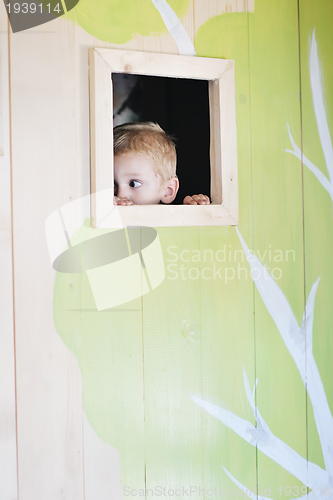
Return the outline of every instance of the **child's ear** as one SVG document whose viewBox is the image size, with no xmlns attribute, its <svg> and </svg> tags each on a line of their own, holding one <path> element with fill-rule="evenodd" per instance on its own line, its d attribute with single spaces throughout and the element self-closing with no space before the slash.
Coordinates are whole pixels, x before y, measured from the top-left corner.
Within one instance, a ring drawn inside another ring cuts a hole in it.
<svg viewBox="0 0 333 500">
<path fill-rule="evenodd" d="M 179 187 L 179 181 L 177 177 L 174 177 L 165 182 L 162 192 L 161 202 L 168 204 L 172 202 L 175 198 L 177 194 Z"/>
</svg>

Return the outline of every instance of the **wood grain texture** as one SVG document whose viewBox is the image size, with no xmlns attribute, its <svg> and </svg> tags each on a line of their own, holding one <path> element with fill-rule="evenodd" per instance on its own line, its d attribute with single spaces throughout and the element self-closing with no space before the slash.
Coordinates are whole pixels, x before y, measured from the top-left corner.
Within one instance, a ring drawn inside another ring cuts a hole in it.
<svg viewBox="0 0 333 500">
<path fill-rule="evenodd" d="M 0 56 L 0 185 L 0 304 L 1 330 L 0 369 L 1 398 L 0 421 L 1 436 L 0 451 L 0 491 L 4 500 L 9 500 L 17 497 L 17 459 L 15 377 L 14 344 L 13 276 L 12 249 L 12 221 L 11 204 L 12 200 L 11 185 L 10 125 L 9 63 L 8 30 L 8 21 L 4 5 L 0 5 L 0 29 L 1 33 Z"/>
<path fill-rule="evenodd" d="M 85 499 L 94 499 L 97 493 L 114 498 L 121 497 L 121 487 L 128 485 L 134 488 L 145 487 L 143 387 L 142 329 L 142 307 L 140 298 L 128 304 L 97 313 L 95 305 L 87 279 L 77 282 L 78 275 L 67 276 L 59 274 L 56 279 L 54 294 L 54 319 L 58 333 L 66 345 L 78 359 L 83 381 L 83 399 L 82 403 L 86 416 L 83 422 Z M 74 40 L 75 64 L 72 65 L 71 76 L 75 81 L 76 94 L 75 111 L 78 120 L 77 147 L 82 167 L 81 174 L 86 182 L 89 178 L 90 163 L 89 158 L 88 67 L 87 63 L 88 49 L 95 47 L 109 48 L 111 44 L 104 43 L 88 34 L 78 26 L 66 26 Z M 86 183 L 80 187 L 80 195 L 86 194 L 90 186 Z"/>
<path fill-rule="evenodd" d="M 95 429 L 93 429 L 85 417 L 83 422 L 84 430 L 84 449 L 85 465 L 84 469 L 85 485 L 85 494 L 84 498 L 87 500 L 94 500 L 97 498 L 100 500 L 108 500 L 111 498 L 114 500 L 122 500 L 120 463 L 119 452 L 115 447 L 112 447 L 97 436 Z"/>
<path fill-rule="evenodd" d="M 294 168 L 294 159 L 284 151 L 289 145 L 287 122 L 291 124 L 296 137 L 300 138 L 299 75 L 297 2 L 273 1 L 268 4 L 256 0 L 255 15 L 249 17 L 249 34 L 252 161 L 253 168 L 252 183 L 254 205 L 253 210 L 254 251 L 269 271 L 287 298 L 300 325 L 304 308 L 302 189 L 302 180 L 300 168 Z M 258 409 L 273 433 L 303 457 L 306 458 L 306 407 L 304 386 L 294 363 L 275 325 L 257 290 L 255 298 L 256 375 L 258 379 L 257 396 Z M 258 494 L 264 495 L 263 491 L 270 487 L 272 496 L 279 494 L 277 488 L 281 486 L 283 495 L 285 486 L 303 486 L 295 477 L 262 453 L 258 451 Z M 287 258 L 287 250 L 293 251 L 292 258 Z M 267 36 L 270 41 L 269 45 L 264 43 Z"/>
<path fill-rule="evenodd" d="M 144 345 L 145 417 L 147 488 L 153 488 L 156 484 L 165 487 L 166 491 L 187 488 L 204 484 L 204 472 L 202 411 L 191 401 L 191 395 L 201 393 L 202 381 L 200 319 L 201 298 L 199 280 L 182 279 L 178 266 L 170 268 L 172 252 L 178 254 L 182 250 L 197 248 L 199 244 L 199 232 L 197 228 L 177 229 L 162 229 L 158 232 L 165 255 L 166 278 L 161 286 L 152 293 L 143 297 L 143 335 Z"/>
<path fill-rule="evenodd" d="M 200 239 L 199 248 L 203 261 L 200 265 L 206 279 L 200 279 L 200 326 L 203 339 L 202 354 L 202 393 L 204 398 L 232 412 L 240 418 L 254 422 L 245 394 L 243 378 L 244 368 L 252 385 L 255 379 L 254 292 L 253 285 L 248 266 L 238 238 L 233 228 L 200 228 Z M 222 15 L 211 19 L 197 32 L 196 47 L 198 55 L 235 60 L 237 134 L 237 151 L 239 171 L 239 231 L 252 248 L 253 227 L 252 214 L 254 201 L 252 197 L 251 118 L 250 93 L 250 66 L 248 46 L 248 13 L 242 12 L 228 15 L 227 22 Z M 222 466 L 246 487 L 256 492 L 256 449 L 241 438 L 232 430 L 205 412 L 202 417 L 206 443 L 203 448 L 204 458 L 205 483 L 209 488 L 212 478 L 216 478 L 217 485 L 228 494 L 233 494 L 238 489 L 221 468 Z"/>
<path fill-rule="evenodd" d="M 223 76 L 219 79 L 220 93 L 220 129 L 222 161 L 221 160 L 222 182 L 222 199 L 223 203 L 233 218 L 238 221 L 238 179 L 237 156 L 237 145 L 236 124 L 236 117 L 235 100 L 236 96 L 235 87 L 235 82 L 234 61 L 227 66 Z"/>
<path fill-rule="evenodd" d="M 114 183 L 113 174 L 113 122 L 112 118 L 113 102 L 112 80 L 110 71 L 102 58 L 92 49 L 89 52 L 89 57 L 90 91 L 89 95 L 90 111 L 90 154 L 91 160 L 90 175 L 91 193 L 96 193 L 96 195 L 91 197 L 91 215 L 95 227 L 98 226 L 113 209 L 113 200 L 112 196 Z M 112 190 L 109 197 L 99 196 L 97 192 L 108 189 Z"/>
<path fill-rule="evenodd" d="M 81 195 L 84 183 L 88 192 L 89 180 L 88 171 L 82 171 L 77 154 L 77 136 L 80 126 L 75 108 L 76 98 L 75 80 L 72 70 L 76 65 L 73 41 L 73 27 L 59 20 L 25 32 L 11 35 L 11 93 L 12 97 L 11 118 L 12 122 L 13 216 L 14 238 L 16 334 L 17 395 L 18 459 L 20 499 L 59 499 L 65 493 L 68 499 L 81 499 L 83 495 L 82 391 L 81 377 L 75 358 L 65 347 L 56 333 L 52 314 L 53 292 L 55 273 L 48 255 L 45 237 L 45 220 L 56 208 Z"/>
<path fill-rule="evenodd" d="M 314 6 L 301 0 L 300 5 L 300 36 L 301 82 L 302 130 L 302 147 L 304 156 L 314 164 L 326 177 L 330 179 L 325 154 L 333 137 L 333 102 L 331 89 L 333 80 L 332 59 L 332 43 L 331 30 L 333 15 L 332 3 L 320 1 Z M 307 298 L 315 281 L 320 277 L 315 303 L 313 322 L 313 355 L 318 368 L 328 406 L 333 413 L 332 362 L 333 347 L 332 338 L 332 310 L 331 303 L 333 278 L 331 249 L 333 242 L 332 199 L 309 169 L 295 158 L 296 168 L 303 168 L 304 176 L 305 285 L 305 294 Z M 324 469 L 326 468 L 317 426 L 320 406 L 316 408 L 316 419 L 312 403 L 308 397 L 307 404 L 308 447 L 308 459 Z M 320 85 L 311 85 L 310 71 L 314 77 L 314 56 L 318 59 L 320 71 Z M 315 103 L 319 99 L 323 101 L 324 114 L 315 112 Z M 313 34 L 316 46 L 312 55 L 312 68 L 310 68 L 310 58 Z M 323 133 L 325 116 L 329 133 L 325 141 Z M 326 443 L 331 442 L 327 427 L 327 434 L 323 436 Z M 309 335 L 310 324 L 307 328 L 307 335 Z M 301 144 L 296 142 L 301 149 Z"/>
<path fill-rule="evenodd" d="M 191 395 L 202 397 L 255 424 L 245 393 L 242 371 L 244 366 L 252 388 L 258 377 L 257 399 L 259 409 L 273 433 L 301 455 L 323 467 L 323 459 L 312 410 L 294 364 L 252 280 L 234 227 L 160 228 L 158 232 L 165 261 L 166 278 L 161 286 L 133 302 L 97 313 L 86 276 L 55 274 L 46 249 L 44 221 L 57 208 L 90 192 L 88 48 L 112 48 L 177 54 L 176 45 L 171 35 L 135 36 L 124 46 L 103 42 L 67 19 L 59 19 L 37 28 L 11 36 L 13 171 L 13 218 L 16 330 L 18 454 L 20 500 L 121 498 L 121 488 L 194 486 L 230 490 L 236 487 L 222 469 L 223 465 L 238 481 L 262 495 L 271 486 L 271 498 L 279 498 L 279 487 L 301 486 L 299 481 L 193 402 Z M 304 153 L 327 175 L 314 112 L 308 72 L 309 37 L 316 26 L 328 120 L 331 128 L 333 103 L 329 87 L 333 69 L 330 42 L 332 12 L 324 0 L 314 6 L 300 0 L 301 114 L 299 99 L 298 12 L 296 0 L 212 1 L 207 4 L 195 0 L 182 21 L 200 57 L 234 59 L 239 176 L 239 229 L 246 242 L 268 268 L 288 300 L 300 324 L 309 291 L 314 281 L 321 276 L 316 299 L 314 323 L 314 355 L 332 408 L 331 365 L 332 201 L 310 172 L 304 170 L 304 206 L 301 162 L 284 150 L 290 147 L 287 122 L 298 145 L 303 135 Z M 1 487 L 9 500 L 16 497 L 14 371 L 11 291 L 10 218 L 8 139 L 7 46 L 3 43 L 1 108 L 3 112 L 4 176 L 0 188 L 4 203 L 1 251 L 6 265 L 4 310 L 6 333 L 0 372 L 6 383 L 3 438 L 7 472 Z"/>
<path fill-rule="evenodd" d="M 209 2 L 205 4 L 200 0 L 194 0 L 193 5 L 194 27 L 195 32 L 207 21 L 213 17 L 224 13 L 253 12 L 255 7 L 255 0 L 214 0 Z"/>
</svg>

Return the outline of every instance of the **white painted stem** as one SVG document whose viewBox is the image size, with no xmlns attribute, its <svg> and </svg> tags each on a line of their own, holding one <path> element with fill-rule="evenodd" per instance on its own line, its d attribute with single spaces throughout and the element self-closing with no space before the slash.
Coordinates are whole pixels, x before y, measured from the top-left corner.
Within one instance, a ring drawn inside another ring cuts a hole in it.
<svg viewBox="0 0 333 500">
<path fill-rule="evenodd" d="M 256 427 L 251 423 L 220 407 L 212 403 L 205 401 L 198 397 L 192 396 L 192 400 L 210 414 L 222 422 L 250 444 L 257 447 L 262 452 L 300 480 L 304 484 L 310 487 L 318 487 L 323 485 L 327 485 L 329 480 L 326 472 L 315 464 L 308 462 L 296 452 L 280 439 L 273 435 L 269 429 L 265 428 Z"/>
<path fill-rule="evenodd" d="M 315 420 L 321 445 L 326 469 L 327 473 L 332 479 L 331 487 L 333 487 L 333 420 L 324 389 L 317 365 L 313 356 L 312 352 L 308 352 L 307 359 L 307 390 L 312 406 Z"/>
<path fill-rule="evenodd" d="M 177 45 L 180 55 L 190 55 L 195 56 L 196 54 L 195 48 L 186 31 L 176 14 L 167 2 L 166 0 L 152 0 L 152 2 L 156 8 L 159 12 L 170 34 L 174 39 Z"/>
<path fill-rule="evenodd" d="M 287 149 L 284 151 L 293 154 L 297 158 L 313 173 L 324 188 L 329 194 L 333 202 L 333 189 L 331 183 L 318 167 L 315 166 L 301 151 L 296 144 L 290 131 L 289 123 L 287 124 L 288 132 L 291 143 L 293 147 L 293 150 Z"/>
<path fill-rule="evenodd" d="M 313 285 L 309 296 L 301 328 L 299 326 L 290 305 L 282 291 L 255 255 L 251 253 L 237 227 L 236 229 L 250 266 L 254 282 L 268 311 L 272 317 L 297 367 L 303 382 L 306 386 L 312 404 L 323 453 L 327 473 L 333 475 L 333 420 L 316 363 L 312 354 L 312 334 L 315 297 L 318 285 L 319 279 Z M 307 375 L 305 371 L 305 348 L 307 352 Z"/>
<path fill-rule="evenodd" d="M 317 49 L 317 43 L 315 37 L 315 30 L 313 30 L 310 53 L 310 79 L 312 94 L 314 110 L 316 118 L 319 135 L 326 163 L 326 165 L 329 175 L 331 186 L 333 182 L 333 150 L 331 138 L 325 111 L 321 78 L 320 66 Z"/>
<path fill-rule="evenodd" d="M 271 498 L 266 497 L 258 495 L 258 497 L 254 488 L 251 492 L 251 490 L 243 485 L 224 467 L 223 468 L 223 469 L 226 474 L 237 487 L 246 495 L 253 500 L 271 500 Z M 239 493 L 238 494 L 240 497 Z"/>
<path fill-rule="evenodd" d="M 333 202 L 333 148 L 325 110 L 321 77 L 319 58 L 318 59 L 317 43 L 315 37 L 315 30 L 313 30 L 310 52 L 310 59 L 309 63 L 310 71 L 310 79 L 312 94 L 314 111 L 315 113 L 318 131 L 325 159 L 326 165 L 330 180 L 303 154 L 296 144 L 290 131 L 289 124 L 287 124 L 289 137 L 294 150 L 286 149 L 285 151 L 295 155 L 317 178 L 322 185 L 327 190 Z"/>
</svg>

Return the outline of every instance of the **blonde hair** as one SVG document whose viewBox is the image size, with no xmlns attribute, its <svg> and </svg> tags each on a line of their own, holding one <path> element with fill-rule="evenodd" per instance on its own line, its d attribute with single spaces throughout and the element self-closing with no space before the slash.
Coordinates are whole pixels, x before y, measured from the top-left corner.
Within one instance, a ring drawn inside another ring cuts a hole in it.
<svg viewBox="0 0 333 500">
<path fill-rule="evenodd" d="M 159 175 L 164 181 L 176 176 L 176 167 L 177 159 L 175 146 L 170 136 L 166 134 L 162 128 L 156 123 L 146 122 L 140 123 L 129 123 L 118 126 L 114 128 L 114 156 L 118 156 L 127 153 L 136 153 L 147 160 L 152 162 L 155 173 Z"/>
</svg>

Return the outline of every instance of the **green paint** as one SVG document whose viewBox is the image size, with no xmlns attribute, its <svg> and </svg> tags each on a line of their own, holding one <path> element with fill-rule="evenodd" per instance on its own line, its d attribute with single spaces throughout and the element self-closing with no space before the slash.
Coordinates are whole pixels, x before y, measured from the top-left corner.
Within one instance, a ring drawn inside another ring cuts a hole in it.
<svg viewBox="0 0 333 500">
<path fill-rule="evenodd" d="M 314 321 L 314 343 L 313 350 L 326 391 L 327 398 L 331 409 L 333 409 L 332 362 L 333 343 L 331 334 L 333 321 L 332 300 L 333 269 L 332 264 L 333 231 L 332 200 L 311 172 L 304 168 L 305 228 L 306 288 L 309 292 L 314 281 L 321 276 L 317 297 Z M 303 134 L 304 154 L 328 177 L 322 146 L 319 137 L 317 124 L 313 108 L 312 94 L 310 85 L 309 70 L 310 39 L 314 28 L 316 36 L 322 79 L 326 114 L 332 140 L 333 140 L 333 98 L 332 94 L 333 70 L 332 37 L 331 30 L 333 15 L 333 6 L 331 2 L 321 0 L 314 6 L 302 0 L 300 6 L 302 89 L 302 122 Z M 309 459 L 324 467 L 320 445 L 311 407 L 309 403 L 309 441 L 308 445 Z"/>
<path fill-rule="evenodd" d="M 290 302 L 299 320 L 304 310 L 303 296 L 302 207 L 300 170 L 293 158 L 289 158 L 283 150 L 289 146 L 286 123 L 293 124 L 295 136 L 300 137 L 299 124 L 297 26 L 296 3 L 256 1 L 254 14 L 227 14 L 215 17 L 203 25 L 197 33 L 195 46 L 198 55 L 235 59 L 240 197 L 240 221 L 239 228 L 249 245 L 262 255 L 266 254 L 263 260 L 269 269 L 280 268 L 282 273 L 279 283 Z M 257 292 L 255 298 L 255 315 L 256 375 L 259 379 L 257 398 L 260 411 L 275 434 L 302 455 L 306 457 L 305 407 L 304 390 L 299 375 L 289 354 Z M 301 485 L 295 478 L 260 452 L 257 457 L 259 494 L 263 494 L 261 488 L 272 487 L 272 496 L 278 494 L 277 487 L 285 485 Z M 252 483 L 250 478 L 246 479 L 247 466 L 239 456 L 233 455 L 234 467 L 229 469 L 238 480 L 250 487 Z M 295 250 L 295 262 L 275 262 L 268 252 L 279 248 L 284 256 L 287 249 Z M 249 230 L 247 210 L 252 211 L 253 239 Z M 249 195 L 245 193 L 252 189 L 253 207 L 249 206 Z M 251 181 L 247 180 L 245 174 L 247 167 L 251 172 Z M 250 117 L 244 122 L 244 113 L 247 106 Z M 239 398 L 245 397 L 239 380 Z M 248 325 L 247 330 L 251 336 L 253 326 Z M 239 414 L 248 419 L 248 412 Z M 250 136 L 250 147 L 246 147 Z M 230 480 L 229 489 L 234 486 Z"/>
<path fill-rule="evenodd" d="M 131 0 L 80 0 L 76 7 L 69 12 L 66 17 L 76 22 L 89 33 L 100 40 L 112 43 L 123 44 L 127 42 L 138 34 L 145 36 L 149 36 L 155 34 L 168 33 L 165 25 L 157 9 L 150 0 L 142 0 L 138 2 Z M 168 3 L 180 19 L 186 14 L 190 4 L 190 0 L 169 0 Z"/>
<path fill-rule="evenodd" d="M 142 344 L 141 339 L 142 335 L 141 300 L 136 300 L 123 306 L 97 313 L 95 304 L 86 274 L 69 274 L 57 273 L 54 297 L 54 317 L 56 328 L 65 344 L 76 356 L 81 370 L 83 383 L 83 407 L 92 426 L 100 437 L 120 450 L 122 462 L 122 478 L 125 484 L 131 484 L 135 487 L 144 487 L 144 442 L 143 421 Z M 89 228 L 88 222 L 75 234 L 71 241 L 72 245 L 99 234 L 105 234 L 108 230 L 96 230 Z M 116 423 L 121 421 L 121 430 Z M 125 449 L 125 458 L 122 454 Z"/>
<path fill-rule="evenodd" d="M 203 271 L 212 277 L 216 271 L 224 274 L 226 262 L 219 262 L 224 256 L 217 254 L 221 247 L 223 233 L 228 234 L 226 259 L 229 246 L 240 248 L 233 228 L 218 229 L 219 238 L 213 237 L 210 230 L 193 228 L 172 230 L 174 239 L 170 241 L 169 229 L 160 229 L 159 235 L 165 258 L 167 277 L 161 286 L 143 298 L 113 309 L 97 312 L 86 276 L 57 273 L 55 288 L 54 311 L 55 325 L 64 342 L 76 355 L 82 373 L 83 385 L 83 407 L 91 424 L 101 438 L 119 449 L 121 460 L 122 484 L 138 488 L 143 486 L 145 463 L 147 467 L 149 485 L 166 484 L 165 470 L 170 475 L 170 487 L 180 487 L 184 484 L 204 484 L 207 479 L 206 472 L 211 462 L 214 470 L 214 486 L 225 487 L 225 478 L 218 473 L 219 463 L 228 464 L 231 449 L 246 462 L 255 464 L 254 450 L 249 446 L 245 449 L 242 440 L 203 414 L 190 399 L 191 394 L 208 394 L 216 400 L 233 400 L 232 407 L 236 413 L 242 413 L 242 365 L 253 381 L 252 357 L 247 361 L 248 354 L 253 350 L 253 337 L 247 333 L 251 327 L 251 315 L 239 318 L 237 304 L 242 303 L 247 310 L 246 298 L 253 288 L 250 278 L 241 288 L 223 287 L 218 273 L 215 280 L 205 281 L 204 289 L 200 279 L 190 279 Z M 197 249 L 199 253 L 194 261 L 186 262 L 180 257 L 182 250 Z M 84 226 L 73 240 L 72 244 L 89 237 L 89 232 L 97 232 Z M 253 470 L 249 470 L 252 485 L 255 479 Z M 227 447 L 224 443 L 226 436 L 230 443 Z M 235 386 L 239 397 L 234 397 Z M 180 276 L 174 281 L 175 272 Z M 229 379 L 233 384 L 223 383 Z M 181 279 L 182 272 L 186 279 Z"/>
<path fill-rule="evenodd" d="M 243 385 L 242 373 L 244 365 L 251 384 L 259 377 L 257 399 L 260 411 L 273 432 L 302 456 L 306 456 L 307 445 L 305 391 L 295 366 L 248 274 L 248 266 L 235 251 L 241 249 L 234 227 L 224 228 L 171 228 L 158 230 L 167 268 L 165 282 L 150 294 L 117 308 L 97 313 L 85 275 L 56 275 L 54 300 L 54 317 L 57 330 L 65 343 L 77 356 L 83 379 L 83 405 L 89 420 L 100 437 L 120 450 L 122 484 L 143 485 L 145 464 L 148 488 L 160 484 L 173 488 L 189 484 L 231 489 L 234 485 L 221 470 L 222 464 L 242 483 L 252 488 L 256 482 L 256 450 L 213 418 L 199 410 L 190 400 L 191 393 L 219 403 L 241 417 L 253 421 Z M 224 14 L 208 20 L 196 33 L 195 46 L 199 56 L 235 59 L 240 211 L 239 229 L 250 247 L 263 256 L 263 261 L 271 271 L 278 267 L 283 275 L 278 281 L 300 323 L 304 308 L 302 181 L 300 161 L 284 151 L 290 147 L 287 128 L 289 122 L 295 141 L 301 143 L 299 87 L 297 2 L 288 0 L 256 0 L 254 14 Z M 333 276 L 331 263 L 332 233 L 332 205 L 329 197 L 310 172 L 305 171 L 305 236 L 306 294 L 318 276 L 322 275 L 315 306 L 314 352 L 332 408 L 331 362 L 333 346 L 329 334 L 332 317 L 331 301 Z M 326 92 L 329 123 L 333 121 L 333 99 L 328 90 L 333 76 L 327 1 L 320 0 L 315 15 L 306 2 L 301 2 L 301 25 L 303 138 L 305 153 L 319 168 L 325 169 L 314 116 L 308 74 L 307 53 L 308 39 L 315 24 Z M 301 485 L 296 479 L 271 460 L 258 453 L 258 490 L 272 486 L 272 498 L 279 496 L 278 487 Z M 319 443 L 310 409 L 308 438 L 310 459 L 322 465 Z M 117 4 L 111 11 L 115 26 L 121 26 L 123 8 Z M 132 21 L 127 20 L 125 38 L 138 31 L 139 20 L 127 29 Z M 81 0 L 79 17 L 97 5 Z M 182 250 L 190 250 L 185 256 L 200 256 L 201 260 L 181 261 Z M 147 32 L 158 32 L 160 24 L 151 19 Z M 275 262 L 273 250 L 282 250 L 283 261 Z M 285 253 L 293 249 L 295 256 L 287 261 Z M 234 269 L 236 277 L 226 282 L 226 271 L 232 275 Z M 116 32 L 110 28 L 111 41 L 118 40 Z M 219 262 L 221 249 L 225 250 L 226 260 Z M 141 11 L 149 18 L 151 5 Z M 203 258 L 205 250 L 212 250 L 213 262 L 208 254 Z M 194 278 L 204 272 L 210 279 Z M 213 272 L 220 268 L 223 278 Z"/>
</svg>

